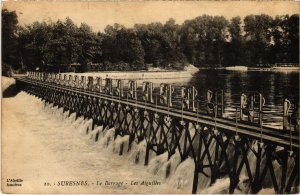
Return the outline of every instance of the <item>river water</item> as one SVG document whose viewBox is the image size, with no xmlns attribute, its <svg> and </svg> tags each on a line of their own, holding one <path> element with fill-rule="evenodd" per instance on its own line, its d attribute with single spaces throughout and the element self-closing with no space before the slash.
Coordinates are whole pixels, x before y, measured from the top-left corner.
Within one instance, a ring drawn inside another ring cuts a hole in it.
<svg viewBox="0 0 300 195">
<path fill-rule="evenodd" d="M 299 101 L 299 72 L 291 71 L 277 71 L 279 72 L 271 71 L 240 71 L 218 70 L 201 70 L 195 74 L 187 84 L 195 86 L 200 94 L 200 99 L 205 100 L 206 91 L 209 89 L 224 89 L 225 116 L 231 117 L 235 115 L 235 110 L 233 107 L 239 106 L 240 102 L 240 97 L 242 93 L 247 93 L 252 91 L 256 91 L 262 94 L 266 101 L 264 108 L 263 106 L 264 113 L 264 125 L 268 125 L 281 128 L 282 124 L 283 102 L 286 97 L 293 103 L 296 102 L 297 105 Z"/>
<path fill-rule="evenodd" d="M 190 193 L 191 189 L 194 166 L 192 159 L 188 159 L 179 164 L 178 156 L 174 155 L 168 162 L 166 154 L 151 158 L 149 166 L 144 167 L 142 161 L 136 162 L 137 156 L 143 160 L 145 149 L 145 143 L 141 143 L 132 147 L 131 151 L 120 156 L 118 154 L 118 147 L 128 138 L 118 138 L 113 142 L 113 130 L 103 133 L 97 143 L 93 141 L 93 134 L 85 135 L 84 131 L 89 127 L 91 121 L 79 119 L 75 121 L 73 116 L 69 117 L 60 110 L 44 104 L 41 100 L 22 92 L 15 97 L 4 99 L 2 103 L 3 108 L 2 117 L 3 126 L 2 131 L 3 142 L 2 165 L 8 168 L 3 169 L 2 183 L 5 183 L 6 178 L 14 178 L 19 177 L 24 180 L 22 188 L 10 188 L 4 192 L 27 193 L 53 193 L 57 192 L 80 193 Z M 265 119 L 280 125 L 283 99 L 287 98 L 298 101 L 299 87 L 299 72 L 243 72 L 219 70 L 200 70 L 192 79 L 180 82 L 169 81 L 177 86 L 196 86 L 201 99 L 205 99 L 207 89 L 219 88 L 224 90 L 226 107 L 225 112 L 230 114 L 235 112 L 230 107 L 239 105 L 240 93 L 250 91 L 262 92 L 266 100 L 265 110 L 268 114 Z M 229 178 L 226 177 L 218 180 L 213 186 L 198 187 L 198 193 L 228 193 Z M 62 186 L 56 186 L 63 181 L 88 181 L 89 186 L 78 186 L 74 187 Z M 151 186 L 131 185 L 132 182 L 150 181 L 157 181 L 161 185 Z M 125 182 L 121 185 L 96 185 L 97 181 L 102 182 Z M 166 167 L 171 164 L 171 173 L 169 177 L 165 177 Z M 269 193 L 274 193 L 274 189 L 264 189 L 260 192 Z M 240 189 L 234 192 L 243 193 L 242 182 Z M 208 182 L 202 179 L 199 185 Z M 48 183 L 52 186 L 44 185 Z"/>
<path fill-rule="evenodd" d="M 194 170 L 194 162 L 190 157 L 184 161 L 180 163 L 180 157 L 177 151 L 169 160 L 167 152 L 157 157 L 151 152 L 149 166 L 144 166 L 146 144 L 144 140 L 138 144 L 134 142 L 130 151 L 127 150 L 129 136 L 114 138 L 114 129 L 108 129 L 103 131 L 102 127 L 97 127 L 91 132 L 92 120 L 84 119 L 80 117 L 75 121 L 75 114 L 64 113 L 62 109 L 53 106 L 21 91 L 16 97 L 2 99 L 3 108 L 2 117 L 2 190 L 6 193 L 92 193 L 118 193 L 123 194 L 127 193 L 164 194 L 191 194 Z M 219 179 L 210 187 L 210 178 L 200 174 L 197 193 L 211 194 L 215 193 L 219 194 L 228 193 L 229 177 L 224 177 Z M 247 191 L 243 182 L 248 180 L 245 174 L 241 174 L 239 186 L 234 192 L 239 194 Z M 7 179 L 20 179 L 22 186 L 7 187 Z M 268 187 L 261 190 L 260 193 L 274 193 L 274 189 Z M 119 156 L 120 144 L 124 144 L 123 155 Z M 94 140 L 95 132 L 100 132 L 98 141 Z M 250 161 L 251 167 L 255 165 L 255 161 Z"/>
<path fill-rule="evenodd" d="M 156 88 L 154 94 L 159 94 L 159 85 L 161 82 L 174 84 L 175 88 L 175 99 L 174 97 L 175 106 L 180 106 L 180 87 L 185 86 L 195 86 L 198 91 L 198 97 L 200 101 L 200 112 L 206 112 L 207 90 L 211 90 L 222 89 L 224 92 L 224 103 L 225 107 L 224 112 L 224 117 L 229 118 L 236 118 L 236 108 L 240 108 L 240 98 L 242 93 L 247 94 L 251 92 L 257 92 L 262 94 L 265 99 L 265 104 L 263 107 L 263 125 L 275 128 L 282 129 L 283 111 L 283 103 L 286 97 L 292 104 L 290 111 L 291 113 L 295 104 L 297 105 L 299 101 L 299 72 L 295 71 L 243 71 L 221 70 L 201 70 L 196 73 L 190 78 L 158 79 L 150 79 Z"/>
<path fill-rule="evenodd" d="M 87 135 L 86 131 L 91 128 L 91 120 L 80 118 L 76 120 L 74 114 L 68 115 L 69 113 L 45 103 L 33 96 L 21 92 L 15 97 L 2 99 L 3 108 L 2 117 L 2 168 L 2 190 L 6 193 L 102 193 L 140 193 L 151 194 L 155 193 L 164 194 L 191 193 L 193 178 L 194 162 L 190 157 L 181 163 L 179 153 L 174 154 L 169 161 L 166 153 L 159 156 L 152 156 L 148 166 L 144 166 L 146 143 L 142 142 L 138 144 L 133 143 L 131 150 L 127 152 L 125 144 L 123 156 L 119 156 L 120 144 L 128 143 L 129 137 L 117 137 L 114 141 L 114 129 L 104 130 L 99 126 Z M 229 178 L 221 178 L 212 186 L 198 187 L 198 193 L 228 193 Z M 7 179 L 19 179 L 23 180 L 18 187 L 6 187 Z M 100 131 L 99 140 L 95 143 L 94 132 Z M 171 167 L 169 177 L 166 176 L 167 167 Z M 201 177 L 203 181 L 208 182 L 209 178 Z M 236 189 L 237 194 L 242 192 Z"/>
<path fill-rule="evenodd" d="M 283 113 L 283 103 L 286 97 L 292 104 L 290 113 L 293 111 L 293 106 L 299 102 L 299 72 L 295 71 L 243 71 L 235 70 L 237 71 L 227 70 L 200 70 L 191 77 L 176 77 L 176 73 L 174 73 L 174 78 L 169 78 L 163 79 L 159 78 L 155 79 L 145 79 L 139 78 L 138 83 L 138 89 L 140 93 L 138 96 L 139 100 L 143 101 L 141 91 L 142 82 L 147 81 L 153 82 L 154 90 L 153 96 L 158 96 L 160 83 L 166 83 L 173 84 L 175 90 L 174 92 L 173 105 L 179 107 L 181 106 L 180 88 L 183 86 L 195 86 L 198 91 L 198 97 L 200 101 L 200 112 L 206 113 L 207 90 L 223 89 L 224 93 L 224 104 L 225 108 L 223 117 L 228 118 L 234 118 L 238 116 L 235 109 L 240 107 L 240 98 L 242 93 L 247 94 L 251 92 L 257 92 L 262 94 L 265 99 L 265 104 L 263 107 L 263 125 L 275 128 L 282 129 Z M 90 76 L 96 76 L 104 78 L 102 72 L 94 72 L 92 73 L 82 73 L 79 75 Z M 128 83 L 128 75 L 124 74 L 125 88 L 126 90 Z M 112 73 L 109 77 L 116 79 Z"/>
</svg>

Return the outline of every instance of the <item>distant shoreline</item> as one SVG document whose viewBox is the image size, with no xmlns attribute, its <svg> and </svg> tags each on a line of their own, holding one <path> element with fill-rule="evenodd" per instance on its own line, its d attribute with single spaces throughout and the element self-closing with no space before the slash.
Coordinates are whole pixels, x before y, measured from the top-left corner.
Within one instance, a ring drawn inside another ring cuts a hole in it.
<svg viewBox="0 0 300 195">
<path fill-rule="evenodd" d="M 190 78 L 196 73 L 200 70 L 199 69 L 192 65 L 188 65 L 190 66 L 185 67 L 185 70 L 178 70 L 180 71 L 174 70 L 160 70 L 140 71 L 109 71 L 95 72 L 75 73 L 66 73 L 69 74 L 79 75 L 86 76 L 95 76 L 104 78 L 121 79 L 142 79 L 140 80 L 147 79 L 164 79 L 185 78 Z"/>
<path fill-rule="evenodd" d="M 295 66 L 283 66 L 265 67 L 256 67 L 238 66 L 229 66 L 231 67 L 226 67 L 208 68 L 198 68 L 201 70 L 221 70 L 238 71 L 272 71 L 276 72 L 289 71 L 299 71 L 300 69 L 299 67 Z"/>
</svg>

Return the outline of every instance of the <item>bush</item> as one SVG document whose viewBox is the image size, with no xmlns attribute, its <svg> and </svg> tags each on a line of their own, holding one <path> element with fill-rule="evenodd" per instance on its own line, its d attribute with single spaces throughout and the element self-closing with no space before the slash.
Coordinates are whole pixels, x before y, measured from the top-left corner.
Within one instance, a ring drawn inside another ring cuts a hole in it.
<svg viewBox="0 0 300 195">
<path fill-rule="evenodd" d="M 2 66 L 2 76 L 4 76 L 11 77 L 13 72 L 13 71 L 10 65 L 9 65 L 5 63 L 3 63 Z"/>
</svg>

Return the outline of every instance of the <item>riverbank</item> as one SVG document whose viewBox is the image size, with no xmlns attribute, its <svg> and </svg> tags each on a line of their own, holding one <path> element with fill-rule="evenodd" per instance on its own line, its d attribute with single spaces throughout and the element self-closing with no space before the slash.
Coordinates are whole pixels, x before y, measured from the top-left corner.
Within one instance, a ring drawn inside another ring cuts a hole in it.
<svg viewBox="0 0 300 195">
<path fill-rule="evenodd" d="M 1 88 L 2 92 L 6 91 L 7 89 L 13 85 L 15 85 L 15 79 L 8 77 L 2 76 L 1 79 Z"/>
<path fill-rule="evenodd" d="M 278 67 L 262 68 L 252 67 L 247 69 L 249 70 L 247 71 L 267 71 L 282 72 L 299 72 L 299 67 Z"/>
<path fill-rule="evenodd" d="M 219 67 L 213 68 L 203 67 L 199 67 L 199 70 L 221 70 L 238 71 L 264 71 L 281 72 L 299 72 L 300 68 L 298 67 L 287 67 L 285 66 L 281 67 L 275 66 L 277 67 L 256 67 L 238 66 L 230 66 L 226 67 Z"/>
<path fill-rule="evenodd" d="M 152 69 L 148 71 L 122 71 L 124 72 L 116 71 L 95 72 L 81 73 L 67 73 L 70 74 L 78 74 L 84 76 L 95 76 L 104 78 L 121 79 L 129 80 L 132 79 L 138 80 L 151 79 L 185 79 L 190 78 L 196 73 L 200 70 L 199 69 L 192 65 L 188 65 L 190 66 L 185 67 L 185 69 L 181 71 L 177 71 L 158 69 Z"/>
<path fill-rule="evenodd" d="M 2 76 L 1 79 L 1 85 L 2 97 L 12 97 L 16 95 L 18 93 L 16 87 L 16 83 L 15 79 L 8 77 Z"/>
<path fill-rule="evenodd" d="M 228 67 L 224 67 L 225 70 L 236 71 L 266 71 L 283 72 L 297 72 L 299 71 L 299 67 L 288 67 L 284 66 L 280 67 L 276 66 L 272 67 L 254 67 L 238 66 L 232 66 Z"/>
</svg>

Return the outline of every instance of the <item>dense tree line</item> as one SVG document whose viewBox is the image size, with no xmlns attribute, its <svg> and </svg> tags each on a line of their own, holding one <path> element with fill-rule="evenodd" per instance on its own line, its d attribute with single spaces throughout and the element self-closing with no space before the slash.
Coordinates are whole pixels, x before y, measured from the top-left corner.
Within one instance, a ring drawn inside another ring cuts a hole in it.
<svg viewBox="0 0 300 195">
<path fill-rule="evenodd" d="M 88 24 L 75 25 L 70 18 L 52 23 L 38 22 L 25 26 L 19 26 L 16 13 L 3 9 L 2 14 L 2 55 L 3 63 L 11 66 L 16 69 L 24 68 L 31 69 L 42 68 L 40 69 L 66 70 L 67 65 L 77 64 L 81 71 L 90 71 L 92 64 L 98 64 L 98 70 L 140 70 L 145 69 L 149 66 L 176 69 L 182 69 L 188 62 L 199 67 L 214 67 L 239 65 L 252 66 L 259 64 L 267 65 L 277 63 L 299 63 L 299 15 L 284 15 L 273 18 L 267 15 L 249 15 L 244 18 L 234 17 L 229 21 L 221 16 L 214 16 L 202 15 L 191 20 L 187 20 L 181 25 L 176 24 L 175 19 L 170 19 L 164 24 L 159 22 L 147 24 L 137 24 L 132 28 L 127 28 L 119 24 L 109 25 L 101 32 L 94 32 Z"/>
</svg>

